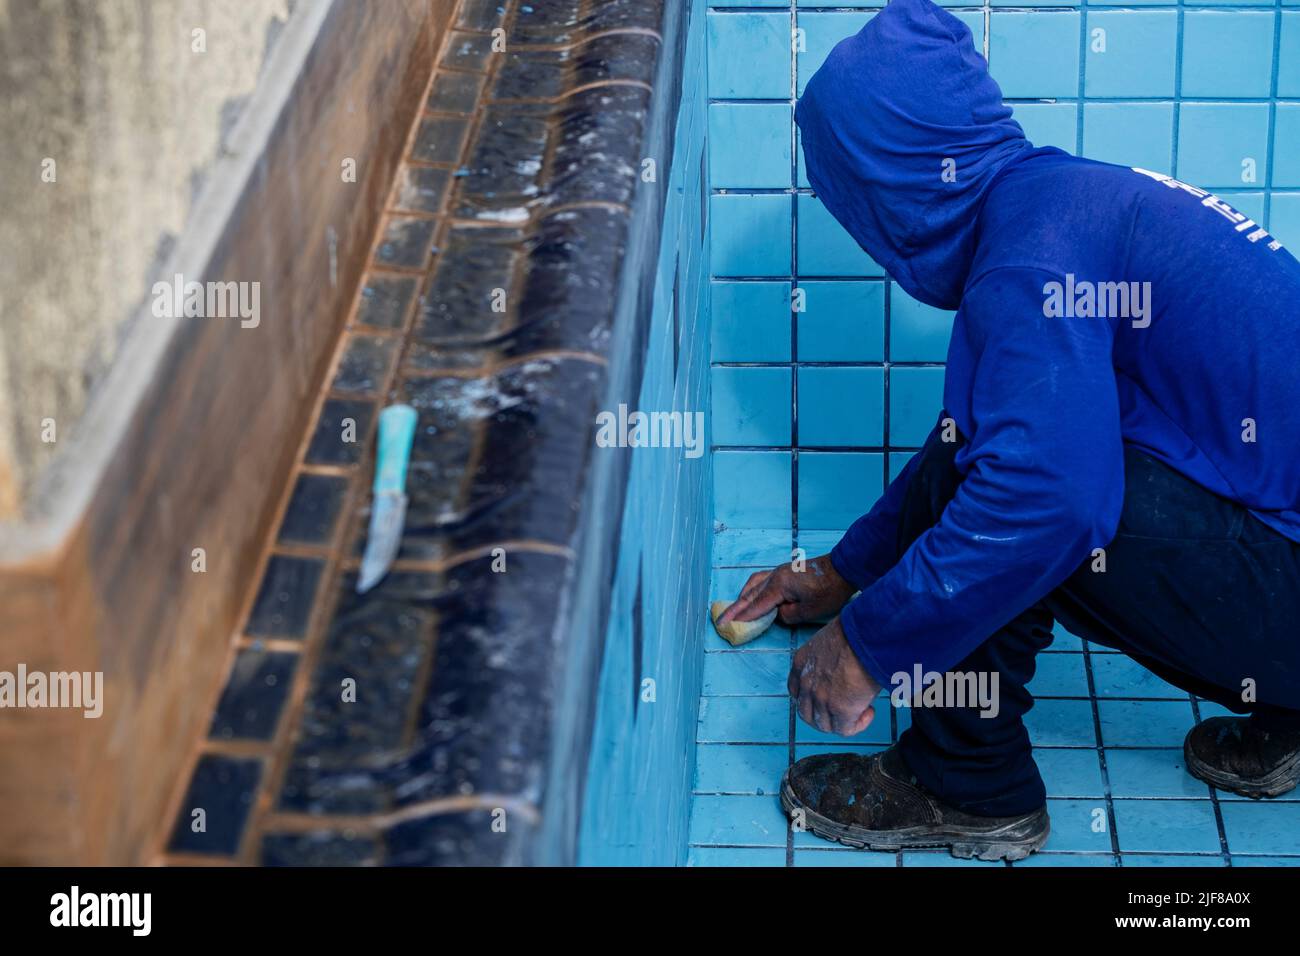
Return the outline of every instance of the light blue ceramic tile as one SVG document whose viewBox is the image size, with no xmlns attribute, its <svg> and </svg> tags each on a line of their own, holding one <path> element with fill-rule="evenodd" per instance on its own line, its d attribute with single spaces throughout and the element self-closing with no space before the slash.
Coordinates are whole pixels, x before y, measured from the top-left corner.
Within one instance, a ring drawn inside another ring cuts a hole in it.
<svg viewBox="0 0 1300 956">
<path fill-rule="evenodd" d="M 891 452 L 889 455 L 889 479 L 891 482 L 896 479 L 906 466 L 915 453 L 909 452 Z"/>
<path fill-rule="evenodd" d="M 1281 97 L 1300 97 L 1300 11 L 1286 11 L 1281 14 L 1281 37 L 1280 44 L 1277 94 Z M 1300 144 L 1295 144 L 1296 148 L 1300 148 Z"/>
<path fill-rule="evenodd" d="M 1300 867 L 1300 857 L 1266 856 L 1250 856 L 1233 854 L 1232 860 L 1234 868 L 1239 867 Z"/>
<path fill-rule="evenodd" d="M 1239 802 L 1225 802 L 1220 805 L 1225 833 L 1230 851 L 1234 854 L 1300 854 L 1300 802 L 1272 803 L 1266 801 L 1243 801 Z"/>
<path fill-rule="evenodd" d="M 1104 790 L 1098 753 L 1091 749 L 1035 748 L 1034 758 L 1046 786 L 1048 797 L 1101 799 Z"/>
<path fill-rule="evenodd" d="M 1079 83 L 1080 14 L 1076 11 L 1049 11 L 1045 12 L 994 12 L 990 19 L 990 69 L 1006 98 L 1029 98 L 1077 96 Z"/>
<path fill-rule="evenodd" d="M 805 7 L 824 8 L 828 7 L 843 8 L 882 8 L 887 0 L 797 0 L 796 5 L 801 8 Z M 789 0 L 786 0 L 785 5 L 789 7 Z M 949 4 L 941 4 L 942 7 Z"/>
<path fill-rule="evenodd" d="M 1078 106 L 1074 103 L 1020 103 L 1013 104 L 1014 117 L 1021 125 L 1028 139 L 1036 146 L 1054 146 L 1071 153 L 1077 152 L 1077 126 Z"/>
<path fill-rule="evenodd" d="M 798 389 L 799 443 L 801 447 L 818 446 L 878 446 L 883 444 L 884 370 L 879 367 L 821 367 L 799 366 L 797 379 Z"/>
<path fill-rule="evenodd" d="M 1199 10 L 1184 13 L 1181 95 L 1185 97 L 1266 97 L 1270 94 L 1273 44 L 1274 13 L 1258 11 L 1219 11 Z"/>
<path fill-rule="evenodd" d="M 1085 700 L 1036 700 L 1024 720 L 1034 747 L 1096 747 L 1096 740 L 1091 703 Z"/>
<path fill-rule="evenodd" d="M 1300 251 L 1300 193 L 1290 193 L 1288 194 L 1274 194 L 1271 201 L 1271 210 L 1268 222 L 1270 230 L 1294 255 Z"/>
<path fill-rule="evenodd" d="M 711 412 L 712 435 L 717 445 L 789 445 L 791 440 L 791 372 L 790 368 L 714 367 L 711 372 L 712 401 Z"/>
<path fill-rule="evenodd" d="M 791 654 L 789 650 L 772 650 L 763 652 L 732 654 L 709 654 L 705 658 L 702 695 L 706 697 L 741 696 L 786 696 Z"/>
<path fill-rule="evenodd" d="M 1083 155 L 1091 159 L 1128 166 L 1137 166 L 1157 172 L 1169 173 L 1173 166 L 1172 156 L 1174 108 L 1172 103 L 1089 103 L 1084 105 Z"/>
<path fill-rule="evenodd" d="M 892 283 L 890 293 L 890 316 L 891 328 L 890 349 L 891 361 L 898 362 L 918 361 L 942 363 L 946 358 L 955 313 L 938 309 L 915 300 L 897 284 Z"/>
<path fill-rule="evenodd" d="M 1075 867 L 1104 868 L 1116 866 L 1114 857 L 1108 853 L 1057 853 L 1039 851 L 1027 858 L 1013 863 L 1013 867 L 1046 867 L 1053 868 L 1064 867 L 1068 868 Z"/>
<path fill-rule="evenodd" d="M 1280 103 L 1276 107 L 1274 153 L 1273 182 L 1274 187 L 1300 187 L 1300 103 Z"/>
<path fill-rule="evenodd" d="M 692 867 L 785 867 L 785 848 L 711 847 L 690 847 L 688 865 Z"/>
<path fill-rule="evenodd" d="M 1177 13 L 1173 11 L 1092 11 L 1087 16 L 1087 53 L 1085 63 L 1085 94 L 1090 97 L 1173 97 L 1175 89 Z"/>
<path fill-rule="evenodd" d="M 708 697 L 700 699 L 697 740 L 701 743 L 783 743 L 789 740 L 788 722 L 789 699 L 782 697 Z"/>
<path fill-rule="evenodd" d="M 708 17 L 708 94 L 715 99 L 789 99 L 791 68 L 790 14 L 778 12 L 709 12 Z"/>
<path fill-rule="evenodd" d="M 881 362 L 884 357 L 884 282 L 877 280 L 862 281 L 805 281 L 798 283 L 803 295 L 803 311 L 796 316 L 798 359 L 802 361 Z"/>
<path fill-rule="evenodd" d="M 797 27 L 803 31 L 803 48 L 796 53 L 796 66 L 798 73 L 798 94 L 802 95 L 808 81 L 825 61 L 830 52 L 841 39 L 857 34 L 875 14 L 864 12 L 801 12 L 797 16 Z"/>
<path fill-rule="evenodd" d="M 1181 747 L 1186 733 L 1194 723 L 1190 702 L 1098 700 L 1097 704 L 1100 720 L 1103 745 L 1107 747 Z"/>
<path fill-rule="evenodd" d="M 953 15 L 964 24 L 971 33 L 971 42 L 975 51 L 983 57 L 984 45 L 984 18 L 982 10 L 952 10 Z"/>
<path fill-rule="evenodd" d="M 842 277 L 883 276 L 883 271 L 843 228 L 816 197 L 802 194 L 797 197 L 798 222 L 797 231 L 798 252 L 798 272 L 801 277 L 838 276 Z"/>
<path fill-rule="evenodd" d="M 807 173 L 805 159 L 802 147 L 801 135 L 797 125 L 795 129 L 796 137 L 796 158 L 797 162 L 796 183 L 799 188 L 812 188 Z"/>
<path fill-rule="evenodd" d="M 741 452 L 719 451 L 713 455 L 714 489 L 714 518 L 729 527 L 768 528 L 790 526 L 792 519 L 791 492 L 791 456 L 789 452 Z"/>
<path fill-rule="evenodd" d="M 1124 852 L 1121 857 L 1125 869 L 1148 867 L 1221 867 L 1225 865 L 1222 855 L 1189 854 L 1173 855 L 1130 853 Z"/>
<path fill-rule="evenodd" d="M 1052 629 L 1053 642 L 1048 649 L 1052 652 L 1083 651 L 1083 645 L 1081 638 L 1069 632 L 1060 622 L 1054 621 Z"/>
<path fill-rule="evenodd" d="M 1176 175 L 1182 181 L 1206 188 L 1258 186 L 1266 182 L 1268 123 L 1269 108 L 1266 104 L 1248 103 L 1183 103 L 1180 108 L 1177 167 Z"/>
<path fill-rule="evenodd" d="M 708 6 L 721 8 L 734 7 L 772 7 L 784 9 L 789 9 L 789 0 L 708 0 Z"/>
<path fill-rule="evenodd" d="M 876 716 L 864 731 L 851 737 L 844 737 L 821 731 L 803 721 L 796 712 L 795 723 L 795 741 L 799 743 L 817 743 L 835 745 L 831 749 L 832 753 L 835 747 L 850 747 L 855 744 L 887 744 L 891 742 L 891 730 L 889 716 L 889 705 L 885 699 L 875 705 Z"/>
<path fill-rule="evenodd" d="M 1209 800 L 1144 800 L 1114 799 L 1113 804 L 1121 852 L 1155 852 L 1220 853 L 1220 846 L 1213 802 Z"/>
<path fill-rule="evenodd" d="M 771 568 L 791 560 L 792 538 L 790 529 L 757 529 L 735 528 L 715 532 L 712 541 L 712 563 L 714 568 Z"/>
<path fill-rule="evenodd" d="M 791 332 L 790 287 L 789 282 L 713 282 L 712 290 L 711 333 L 711 360 L 715 362 L 788 362 L 790 358 Z"/>
<path fill-rule="evenodd" d="M 789 763 L 789 745 L 699 744 L 696 753 L 696 771 L 694 788 L 697 793 L 765 795 L 779 791 L 780 780 Z M 767 655 L 708 655 L 706 661 L 721 657 L 746 657 Z"/>
<path fill-rule="evenodd" d="M 1083 654 L 1041 654 L 1036 658 L 1034 679 L 1028 684 L 1028 689 L 1035 698 L 1050 697 L 1074 697 L 1085 698 L 1089 697 L 1088 685 L 1084 665 Z"/>
<path fill-rule="evenodd" d="M 797 743 L 795 750 L 795 761 L 811 756 L 835 753 L 850 753 L 868 755 L 886 750 L 889 743 L 862 743 L 855 739 L 832 738 L 838 743 Z M 877 719 L 887 720 L 888 701 L 886 696 L 881 702 Z M 796 845 L 800 844 L 797 837 Z"/>
<path fill-rule="evenodd" d="M 1036 0 L 1031 4 L 1023 0 L 990 0 L 990 5 L 995 8 L 1000 6 L 1015 7 L 1032 6 L 1038 8 L 1079 6 L 1079 0 Z M 1160 2 L 1168 2 L 1168 0 L 1160 0 Z"/>
<path fill-rule="evenodd" d="M 1257 223 L 1265 222 L 1264 201 L 1264 192 L 1257 192 L 1219 191 L 1217 195 L 1231 206 Z"/>
<path fill-rule="evenodd" d="M 1048 852 L 1086 852 L 1105 853 L 1112 849 L 1105 804 L 1103 800 L 1066 800 L 1049 798 L 1047 804 L 1051 822 L 1051 833 L 1043 849 Z"/>
<path fill-rule="evenodd" d="M 801 528 L 798 533 L 797 544 L 805 553 L 808 559 L 829 553 L 843 536 L 843 530 L 838 529 L 834 530 L 805 529 Z"/>
<path fill-rule="evenodd" d="M 785 848 L 787 820 L 775 796 L 727 796 L 699 795 L 693 799 L 690 826 L 690 843 L 697 845 L 753 846 Z"/>
<path fill-rule="evenodd" d="M 779 194 L 750 195 L 744 194 L 710 196 L 711 259 L 714 276 L 789 276 L 791 272 L 791 250 L 788 242 L 782 241 L 780 237 L 791 236 L 792 212 L 790 197 Z"/>
<path fill-rule="evenodd" d="M 714 103 L 709 106 L 709 162 L 710 184 L 714 188 L 789 188 L 792 180 L 791 147 L 791 109 L 788 104 L 748 103 Z"/>
<path fill-rule="evenodd" d="M 794 866 L 799 867 L 850 867 L 897 868 L 897 854 L 845 848 L 842 853 L 832 848 L 827 849 L 797 849 L 794 853 Z"/>
<path fill-rule="evenodd" d="M 1184 766 L 1182 750 L 1173 748 L 1152 750 L 1148 749 L 1125 750 L 1112 748 L 1106 751 L 1107 771 L 1113 795 L 1117 797 L 1150 798 L 1205 798 L 1209 796 L 1208 785 L 1190 776 Z"/>
<path fill-rule="evenodd" d="M 883 492 L 883 455 L 878 453 L 828 452 L 802 452 L 799 457 L 798 472 L 798 517 L 800 529 L 817 529 L 834 530 L 846 528 L 868 511 Z"/>
<path fill-rule="evenodd" d="M 1121 654 L 1109 655 L 1098 655 L 1092 661 L 1095 691 L 1098 697 L 1118 697 L 1183 700 L 1187 698 L 1187 692 L 1177 688 L 1158 677 L 1130 658 Z"/>
<path fill-rule="evenodd" d="M 889 387 L 890 420 L 889 427 L 890 445 L 902 447 L 920 447 L 937 422 L 942 405 L 944 369 L 936 367 L 913 368 L 907 367 L 895 367 L 890 370 Z"/>
<path fill-rule="evenodd" d="M 959 859 L 954 857 L 946 850 L 935 850 L 933 851 L 911 851 L 902 853 L 902 863 L 904 867 L 977 868 L 984 867 L 1005 868 L 1005 864 L 1001 861 L 983 861 L 972 859 Z"/>
</svg>

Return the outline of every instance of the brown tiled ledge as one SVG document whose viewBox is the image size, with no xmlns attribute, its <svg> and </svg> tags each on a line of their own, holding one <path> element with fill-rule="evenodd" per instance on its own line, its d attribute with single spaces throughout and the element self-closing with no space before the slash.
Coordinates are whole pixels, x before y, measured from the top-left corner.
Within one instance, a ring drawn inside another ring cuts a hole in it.
<svg viewBox="0 0 1300 956">
<path fill-rule="evenodd" d="M 665 5 L 661 0 L 572 0 L 533 4 L 464 1 L 394 182 L 367 275 L 292 487 L 311 476 L 343 482 L 341 489 L 317 482 L 318 506 L 287 491 L 281 519 L 297 530 L 273 535 L 263 584 L 238 639 L 230 684 L 173 804 L 162 860 L 294 864 L 475 864 L 571 862 L 608 596 L 608 570 L 625 488 L 626 455 L 594 448 L 595 414 L 636 394 L 665 185 L 639 181 L 642 157 L 653 157 L 667 179 L 674 84 L 656 99 L 657 77 L 680 67 L 676 45 L 662 57 Z M 421 413 L 407 489 L 411 499 L 401 551 L 385 581 L 364 596 L 353 592 L 367 518 L 371 422 L 388 401 L 409 401 Z M 289 686 L 270 693 L 255 678 L 270 667 L 267 654 L 296 652 Z M 355 417 L 361 444 L 346 449 L 336 441 L 341 417 Z M 205 834 L 187 824 L 195 807 L 209 808 Z M 356 680 L 356 701 L 342 701 L 343 681 Z M 504 29 L 505 51 L 490 51 L 495 29 Z M 382 337 L 393 346 L 358 344 Z"/>
</svg>

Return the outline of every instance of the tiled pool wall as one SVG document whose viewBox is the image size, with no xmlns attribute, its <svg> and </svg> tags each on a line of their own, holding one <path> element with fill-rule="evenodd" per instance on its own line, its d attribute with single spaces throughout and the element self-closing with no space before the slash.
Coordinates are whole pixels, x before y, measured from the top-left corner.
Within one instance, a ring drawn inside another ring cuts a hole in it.
<svg viewBox="0 0 1300 956">
<path fill-rule="evenodd" d="M 707 16 L 711 300 L 710 425 L 713 431 L 713 598 L 733 598 L 751 572 L 789 559 L 793 545 L 813 555 L 825 552 L 918 448 L 941 406 L 943 368 L 952 316 L 911 300 L 833 221 L 808 186 L 792 121 L 793 104 L 837 40 L 856 31 L 884 4 L 748 0 L 710 3 Z M 944 4 L 967 24 L 1030 139 L 1094 158 L 1167 172 L 1217 193 L 1300 248 L 1300 0 L 1260 3 L 1128 3 Z M 1256 803 L 1211 790 L 1182 769 L 1181 739 L 1188 728 L 1217 709 L 1163 683 L 1127 659 L 1060 633 L 1031 686 L 1039 701 L 1026 719 L 1047 784 L 1054 831 L 1045 851 L 1018 865 L 1300 865 L 1300 801 Z M 794 716 L 783 686 L 792 651 L 815 631 L 778 628 L 743 650 L 731 651 L 700 621 L 706 658 L 699 716 L 689 861 L 701 865 L 946 865 L 960 863 L 944 853 L 881 854 L 846 850 L 788 829 L 773 793 L 788 762 L 822 749 L 879 749 L 906 728 L 909 712 L 882 705 L 876 723 L 850 741 L 819 734 Z M 698 634 L 686 634 L 683 653 L 694 654 Z"/>
<path fill-rule="evenodd" d="M 692 788 L 696 711 L 702 680 L 703 632 L 691 623 L 705 619 L 710 551 L 711 437 L 706 429 L 695 448 L 635 448 L 632 452 L 600 679 L 596 721 L 586 783 L 579 853 L 580 863 L 598 865 L 669 865 L 685 863 Z M 679 412 L 708 423 L 709 268 L 704 2 L 687 0 L 681 15 L 684 49 L 680 108 L 677 117 L 641 390 L 632 412 Z"/>
</svg>

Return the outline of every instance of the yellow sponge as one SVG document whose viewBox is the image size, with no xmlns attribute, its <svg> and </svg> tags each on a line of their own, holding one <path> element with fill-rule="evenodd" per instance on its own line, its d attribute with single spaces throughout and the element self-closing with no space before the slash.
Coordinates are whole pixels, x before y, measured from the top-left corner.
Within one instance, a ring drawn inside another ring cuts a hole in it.
<svg viewBox="0 0 1300 956">
<path fill-rule="evenodd" d="M 776 619 L 777 609 L 775 608 L 762 617 L 751 621 L 731 621 L 720 626 L 717 624 L 718 618 L 735 602 L 729 601 L 714 601 L 710 607 L 711 617 L 716 631 L 725 640 L 733 646 L 741 646 L 757 638 L 769 628 Z"/>
</svg>

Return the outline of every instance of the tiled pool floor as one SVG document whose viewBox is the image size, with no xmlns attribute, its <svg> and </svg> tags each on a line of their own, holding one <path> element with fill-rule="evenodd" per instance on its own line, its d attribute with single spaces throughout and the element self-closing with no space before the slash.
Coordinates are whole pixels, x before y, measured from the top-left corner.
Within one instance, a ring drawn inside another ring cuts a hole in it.
<svg viewBox="0 0 1300 956">
<path fill-rule="evenodd" d="M 1272 801 L 1255 801 L 1215 790 L 1185 773 L 1181 746 L 1186 731 L 1199 719 L 1227 711 L 1174 688 L 1124 656 L 1059 631 L 1053 646 L 1040 657 L 1032 688 L 1037 700 L 1026 718 L 1048 794 L 1053 831 L 1043 850 L 1015 866 L 1215 866 L 1300 865 L 1300 789 Z M 690 865 L 775 866 L 999 866 L 1007 864 L 956 860 L 944 850 L 892 854 L 846 848 L 805 833 L 791 833 L 776 796 L 781 775 L 793 761 L 819 751 L 882 749 L 908 726 L 910 712 L 882 701 L 872 725 L 855 739 L 823 734 L 799 720 L 784 689 L 793 650 L 815 633 L 815 627 L 792 630 L 779 625 L 751 644 L 734 651 L 704 621 L 706 655 L 697 731 L 698 750 L 690 835 Z M 787 561 L 795 542 L 812 557 L 830 549 L 839 534 L 802 531 L 796 542 L 789 530 L 736 529 L 715 533 L 710 600 L 734 598 L 751 572 Z"/>
</svg>

